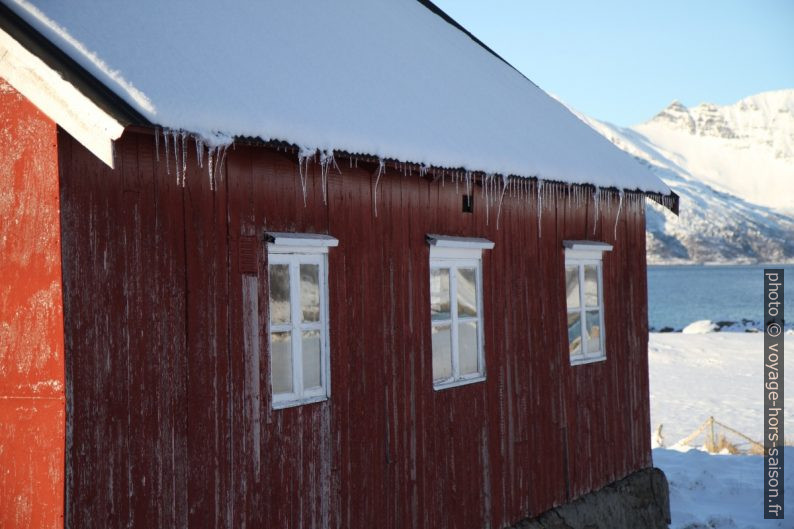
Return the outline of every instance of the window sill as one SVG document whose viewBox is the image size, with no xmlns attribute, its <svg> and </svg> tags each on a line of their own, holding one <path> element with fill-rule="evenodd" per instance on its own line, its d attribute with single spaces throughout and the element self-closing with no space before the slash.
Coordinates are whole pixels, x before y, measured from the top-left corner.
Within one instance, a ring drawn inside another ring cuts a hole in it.
<svg viewBox="0 0 794 529">
<path fill-rule="evenodd" d="M 593 357 L 578 357 L 569 359 L 572 366 L 577 365 L 587 364 L 606 361 L 606 354 L 601 356 Z"/>
<path fill-rule="evenodd" d="M 326 395 L 317 396 L 304 398 L 296 400 L 280 401 L 275 401 L 271 403 L 272 409 L 281 409 L 288 408 L 325 401 L 330 398 Z"/>
<path fill-rule="evenodd" d="M 486 377 L 483 375 L 479 375 L 472 378 L 464 378 L 451 381 L 447 381 L 440 383 L 434 383 L 433 387 L 435 391 L 476 383 L 485 381 Z"/>
</svg>

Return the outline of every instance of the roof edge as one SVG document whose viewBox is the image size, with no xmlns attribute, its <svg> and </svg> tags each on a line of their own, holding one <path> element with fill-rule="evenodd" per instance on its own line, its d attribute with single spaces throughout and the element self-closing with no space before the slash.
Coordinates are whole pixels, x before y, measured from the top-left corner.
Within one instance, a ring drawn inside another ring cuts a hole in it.
<svg viewBox="0 0 794 529">
<path fill-rule="evenodd" d="M 505 59 L 488 46 L 462 25 L 454 19 L 430 0 L 416 0 L 433 13 L 441 18 L 446 22 L 466 35 L 485 50 L 504 63 L 539 89 L 538 85 Z"/>
<path fill-rule="evenodd" d="M 58 47 L 35 29 L 6 5 L 0 1 L 0 28 L 53 71 L 57 72 L 63 79 L 108 115 L 125 127 L 131 125 L 151 125 L 150 121 Z"/>
<path fill-rule="evenodd" d="M 596 189 L 618 193 L 632 193 L 641 194 L 649 199 L 654 201 L 678 216 L 680 199 L 678 194 L 671 190 L 669 194 L 637 188 L 633 189 L 626 188 L 622 189 L 612 186 L 599 187 L 592 183 L 576 183 L 544 178 L 536 175 L 532 176 L 511 174 L 507 175 L 492 174 L 482 170 L 470 170 L 460 167 L 427 166 L 414 162 L 390 158 L 382 158 L 375 155 L 363 153 L 354 153 L 334 149 L 332 155 L 336 158 L 354 159 L 360 162 L 373 164 L 373 168 L 379 166 L 381 162 L 388 164 L 394 163 L 410 171 L 414 171 L 420 174 L 431 175 L 436 179 L 468 173 L 472 177 L 472 181 L 481 184 L 482 180 L 488 177 L 501 178 L 505 177 L 509 180 L 527 180 L 545 183 Z M 268 148 L 300 156 L 302 151 L 300 146 L 285 141 L 271 140 L 264 140 L 260 138 L 244 136 L 236 136 L 232 139 L 234 144 Z M 159 133 L 156 128 L 135 127 L 130 130 L 142 133 Z"/>
<path fill-rule="evenodd" d="M 51 120 L 71 135 L 108 166 L 114 168 L 115 159 L 113 142 L 122 134 L 126 127 L 61 76 L 60 72 L 54 70 L 2 28 L 0 28 L 0 76 Z"/>
</svg>

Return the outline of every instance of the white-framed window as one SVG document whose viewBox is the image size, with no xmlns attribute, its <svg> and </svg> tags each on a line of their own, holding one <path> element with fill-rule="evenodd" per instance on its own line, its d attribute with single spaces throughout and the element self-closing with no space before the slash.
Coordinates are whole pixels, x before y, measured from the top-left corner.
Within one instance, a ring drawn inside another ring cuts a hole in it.
<svg viewBox="0 0 794 529">
<path fill-rule="evenodd" d="M 602 256 L 604 251 L 611 251 L 612 245 L 591 241 L 564 241 L 565 255 L 565 279 L 568 339 L 570 360 L 571 365 L 606 360 L 604 316 Z"/>
<path fill-rule="evenodd" d="M 328 248 L 337 246 L 338 240 L 325 234 L 279 233 L 267 233 L 269 312 L 269 342 L 272 400 L 273 408 L 282 408 L 324 400 L 330 396 L 330 368 L 329 347 L 327 258 Z"/>
<path fill-rule="evenodd" d="M 436 390 L 485 380 L 482 293 L 482 249 L 493 249 L 494 243 L 484 239 L 427 235 L 430 246 L 430 315 L 433 384 Z"/>
</svg>

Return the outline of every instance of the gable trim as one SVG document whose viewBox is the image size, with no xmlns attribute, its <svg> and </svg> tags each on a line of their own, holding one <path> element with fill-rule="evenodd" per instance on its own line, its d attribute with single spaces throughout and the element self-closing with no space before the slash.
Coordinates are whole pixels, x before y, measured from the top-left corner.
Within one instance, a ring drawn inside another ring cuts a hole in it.
<svg viewBox="0 0 794 529">
<path fill-rule="evenodd" d="M 113 149 L 113 141 L 121 136 L 124 130 L 124 126 L 101 109 L 40 59 L 27 50 L 4 30 L 0 28 L 0 76 L 43 112 L 107 165 L 114 168 Z"/>
</svg>

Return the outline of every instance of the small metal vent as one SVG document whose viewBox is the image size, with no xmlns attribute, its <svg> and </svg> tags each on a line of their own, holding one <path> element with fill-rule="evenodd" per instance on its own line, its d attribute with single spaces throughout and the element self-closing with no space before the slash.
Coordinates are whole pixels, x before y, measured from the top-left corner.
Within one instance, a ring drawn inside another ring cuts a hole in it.
<svg viewBox="0 0 794 529">
<path fill-rule="evenodd" d="M 238 246 L 239 252 L 238 256 L 239 260 L 238 264 L 240 273 L 243 274 L 257 275 L 258 271 L 257 246 L 259 242 L 257 238 L 253 236 L 240 236 Z"/>
<path fill-rule="evenodd" d="M 462 198 L 462 211 L 465 213 L 472 213 L 474 206 L 474 195 L 468 195 L 464 194 Z"/>
</svg>

